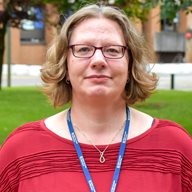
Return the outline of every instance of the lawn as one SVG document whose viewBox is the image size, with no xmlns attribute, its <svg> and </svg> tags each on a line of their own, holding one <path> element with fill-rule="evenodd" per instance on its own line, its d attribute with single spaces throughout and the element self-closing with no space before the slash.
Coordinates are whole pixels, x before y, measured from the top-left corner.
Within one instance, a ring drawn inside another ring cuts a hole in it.
<svg viewBox="0 0 192 192">
<path fill-rule="evenodd" d="M 3 143 L 2 142 L 13 129 L 24 123 L 36 120 L 47 117 L 57 112 L 58 110 L 52 108 L 47 99 L 41 92 L 39 88 L 31 87 L 14 87 L 12 88 L 5 88 L 0 91 L 0 143 Z"/>
<path fill-rule="evenodd" d="M 34 87 L 15 87 L 11 88 L 4 88 L 0 93 L 0 143 L 4 142 L 3 141 L 13 129 L 24 123 L 44 118 L 56 113 L 63 109 L 54 109 L 50 104 L 47 99 L 45 95 L 43 95 L 39 89 Z M 150 99 L 146 100 L 146 102 L 135 105 L 135 107 L 142 111 L 146 112 L 152 116 L 167 119 L 173 120 L 182 125 L 187 129 L 190 134 L 192 134 L 192 122 L 191 124 L 192 116 L 192 91 L 161 91 L 156 92 Z"/>
</svg>

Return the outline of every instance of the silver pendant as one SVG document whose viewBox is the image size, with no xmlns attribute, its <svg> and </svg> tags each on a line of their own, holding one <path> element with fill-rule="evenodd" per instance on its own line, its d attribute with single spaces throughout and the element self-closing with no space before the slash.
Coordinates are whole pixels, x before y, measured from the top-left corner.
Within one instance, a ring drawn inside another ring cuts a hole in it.
<svg viewBox="0 0 192 192">
<path fill-rule="evenodd" d="M 105 161 L 104 153 L 102 152 L 100 152 L 100 160 L 99 158 L 100 163 L 104 163 Z"/>
</svg>

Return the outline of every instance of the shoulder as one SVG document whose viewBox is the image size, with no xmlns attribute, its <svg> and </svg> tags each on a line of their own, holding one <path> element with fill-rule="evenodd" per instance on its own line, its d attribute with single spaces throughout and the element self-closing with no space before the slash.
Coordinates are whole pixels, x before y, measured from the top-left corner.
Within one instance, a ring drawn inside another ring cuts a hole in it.
<svg viewBox="0 0 192 192">
<path fill-rule="evenodd" d="M 188 156 L 190 156 L 191 161 L 192 159 L 192 138 L 188 132 L 187 133 L 186 129 L 179 124 L 175 122 L 169 120 L 159 119 L 155 119 L 155 121 L 153 127 L 153 134 L 152 134 L 156 142 L 165 148 L 175 149 L 176 150 L 187 155 Z"/>
<path fill-rule="evenodd" d="M 3 161 L 7 160 L 8 161 L 12 159 L 20 157 L 21 154 L 25 155 L 26 154 L 38 145 L 39 137 L 43 134 L 39 134 L 45 132 L 43 128 L 41 126 L 41 122 L 44 120 L 40 120 L 38 121 L 27 123 L 15 129 L 7 138 L 2 145 L 0 149 L 0 162 Z M 6 160 L 4 157 L 3 159 L 3 155 L 5 157 L 6 155 Z"/>
<path fill-rule="evenodd" d="M 21 126 L 15 129 L 5 141 L 0 149 L 0 191 L 5 191 L 6 187 L 10 187 L 13 191 L 17 191 L 15 189 L 21 180 L 22 180 L 34 177 L 41 173 L 42 175 L 49 165 L 50 159 L 54 162 L 56 157 L 59 153 L 63 155 L 63 147 L 62 142 L 54 142 L 58 140 L 51 135 L 47 129 L 43 127 L 44 120 L 39 120 L 39 121 L 28 123 Z M 41 169 L 39 169 L 39 166 L 33 166 L 38 164 L 41 165 Z"/>
<path fill-rule="evenodd" d="M 32 134 L 34 134 L 38 132 L 43 131 L 43 129 L 41 127 L 41 121 L 43 120 L 38 120 L 40 121 L 30 122 L 25 124 L 18 127 L 14 130 L 13 131 L 7 138 L 3 144 L 3 146 L 7 144 L 8 143 L 13 142 L 17 142 L 15 141 L 20 140 L 21 136 L 23 140 L 25 138 L 23 137 L 30 135 L 28 136 L 32 136 Z"/>
<path fill-rule="evenodd" d="M 162 173 L 171 173 L 176 174 L 181 176 L 181 182 L 189 191 L 192 187 L 192 145 L 192 138 L 183 127 L 175 122 L 168 120 L 159 119 L 155 118 L 154 122 L 151 128 L 146 131 L 146 132 L 135 139 L 130 145 L 128 150 L 129 152 L 130 148 L 138 150 L 134 151 L 134 150 L 130 152 L 134 158 L 138 155 L 139 161 L 141 165 L 141 170 L 144 167 L 152 171 L 158 171 Z"/>
<path fill-rule="evenodd" d="M 163 151 L 165 152 L 165 156 L 168 155 L 171 157 L 172 161 L 179 170 L 180 167 L 180 174 L 182 175 L 182 179 L 184 184 L 189 190 L 192 189 L 192 169 L 191 171 L 192 165 L 192 138 L 190 134 L 186 131 L 186 129 L 177 123 L 169 120 L 156 119 L 156 130 L 159 135 L 158 140 L 157 138 L 156 142 L 161 144 L 158 146 L 163 146 Z"/>
<path fill-rule="evenodd" d="M 40 122 L 42 121 L 35 121 L 37 122 L 33 122 L 25 124 L 15 129 L 8 137 L 4 142 L 1 147 L 0 150 L 0 177 L 2 172 L 3 175 L 3 170 L 7 169 L 5 168 L 12 164 L 15 164 L 17 160 L 30 153 L 31 153 L 32 143 L 35 145 L 35 140 L 33 135 L 40 131 L 41 129 Z"/>
<path fill-rule="evenodd" d="M 181 125 L 177 123 L 170 120 L 160 119 L 156 119 L 155 121 L 155 125 L 154 125 L 156 128 L 157 129 L 161 132 L 163 133 L 161 134 L 166 134 L 166 137 L 171 136 L 173 137 L 182 139 L 184 137 L 189 139 L 190 140 L 191 140 L 191 136 L 190 135 L 185 128 Z"/>
</svg>

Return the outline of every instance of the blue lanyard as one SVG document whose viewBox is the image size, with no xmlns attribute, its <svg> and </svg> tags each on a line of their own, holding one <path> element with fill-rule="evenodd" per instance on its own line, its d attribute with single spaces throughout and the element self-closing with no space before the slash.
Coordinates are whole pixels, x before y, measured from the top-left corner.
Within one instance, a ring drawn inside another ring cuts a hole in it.
<svg viewBox="0 0 192 192">
<path fill-rule="evenodd" d="M 74 130 L 72 125 L 71 116 L 71 110 L 70 108 L 67 114 L 67 122 L 70 134 L 73 141 L 74 145 L 75 148 L 85 176 L 91 192 L 96 192 L 96 190 L 92 179 L 87 166 L 85 160 L 83 156 L 82 151 L 79 144 Z M 128 107 L 126 107 L 126 121 L 124 131 L 122 138 L 121 144 L 117 161 L 112 182 L 112 186 L 111 187 L 110 192 L 115 192 L 117 185 L 120 173 L 121 166 L 125 150 L 126 146 L 126 143 L 128 135 L 130 120 L 130 112 Z"/>
</svg>

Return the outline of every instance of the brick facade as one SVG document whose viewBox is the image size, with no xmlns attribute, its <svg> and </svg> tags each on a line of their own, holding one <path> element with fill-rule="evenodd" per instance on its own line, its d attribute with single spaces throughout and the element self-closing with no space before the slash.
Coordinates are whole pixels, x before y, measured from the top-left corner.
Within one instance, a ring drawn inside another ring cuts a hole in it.
<svg viewBox="0 0 192 192">
<path fill-rule="evenodd" d="M 45 28 L 45 41 L 42 43 L 31 44 L 29 43 L 22 44 L 20 41 L 20 29 L 12 28 L 11 27 L 10 33 L 11 39 L 10 37 L 11 45 L 11 63 L 14 64 L 36 64 L 40 65 L 45 62 L 45 57 L 47 46 L 51 40 L 54 34 L 55 30 L 51 27 L 48 24 Z M 160 17 L 159 14 L 160 10 L 158 7 L 150 11 L 150 13 L 147 22 L 143 23 L 136 24 L 140 31 L 142 31 L 145 35 L 145 36 L 149 43 L 153 46 L 155 33 L 161 31 Z M 178 32 L 182 32 L 184 33 L 191 27 L 192 29 L 192 14 L 186 15 L 185 14 L 181 12 L 179 18 L 180 16 L 180 19 L 178 25 Z M 187 40 L 186 43 L 186 59 L 185 57 L 186 62 L 192 62 L 192 40 Z M 6 63 L 6 49 L 5 52 L 4 63 Z"/>
</svg>

